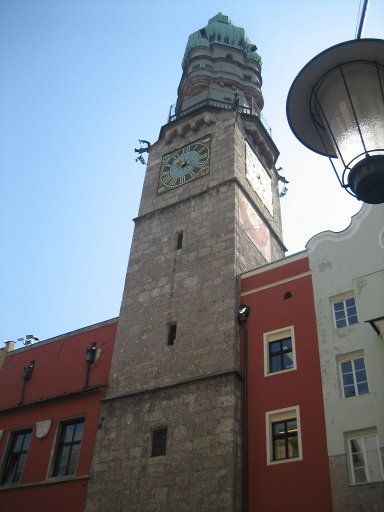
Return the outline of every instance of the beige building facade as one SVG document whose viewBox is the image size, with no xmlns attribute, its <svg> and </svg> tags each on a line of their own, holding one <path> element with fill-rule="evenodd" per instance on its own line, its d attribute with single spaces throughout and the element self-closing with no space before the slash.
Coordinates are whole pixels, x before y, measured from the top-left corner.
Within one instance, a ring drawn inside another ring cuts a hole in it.
<svg viewBox="0 0 384 512">
<path fill-rule="evenodd" d="M 313 278 L 326 425 L 327 439 L 334 512 L 378 512 L 384 510 L 384 479 L 383 464 L 384 442 L 384 341 L 378 327 L 384 316 L 384 205 L 365 205 L 352 219 L 350 225 L 341 233 L 325 232 L 318 234 L 309 241 L 307 248 Z"/>
</svg>

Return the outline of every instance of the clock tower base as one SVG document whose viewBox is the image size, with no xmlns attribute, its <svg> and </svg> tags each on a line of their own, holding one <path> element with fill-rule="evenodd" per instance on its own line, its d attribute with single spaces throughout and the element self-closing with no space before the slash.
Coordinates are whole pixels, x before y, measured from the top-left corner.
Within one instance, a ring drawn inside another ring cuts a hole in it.
<svg viewBox="0 0 384 512">
<path fill-rule="evenodd" d="M 94 471 L 88 497 L 87 511 L 171 512 L 194 511 L 204 512 L 223 511 L 239 512 L 241 508 L 241 433 L 240 420 L 241 398 L 241 377 L 236 371 L 230 371 L 188 380 L 132 394 L 113 400 L 107 400 L 103 406 L 104 421 L 95 456 Z M 153 429 L 168 427 L 166 455 L 151 457 Z"/>
</svg>

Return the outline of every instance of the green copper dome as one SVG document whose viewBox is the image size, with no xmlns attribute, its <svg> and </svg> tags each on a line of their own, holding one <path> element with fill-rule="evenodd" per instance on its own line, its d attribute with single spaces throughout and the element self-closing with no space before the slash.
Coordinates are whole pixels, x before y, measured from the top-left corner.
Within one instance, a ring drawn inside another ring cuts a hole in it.
<svg viewBox="0 0 384 512">
<path fill-rule="evenodd" d="M 230 47 L 243 50 L 246 54 L 246 57 L 257 62 L 261 65 L 261 57 L 256 52 L 256 46 L 251 43 L 246 34 L 244 29 L 233 25 L 228 17 L 219 12 L 217 15 L 210 19 L 207 26 L 197 31 L 190 35 L 188 41 L 183 60 L 183 66 L 187 58 L 189 52 L 192 48 L 202 46 L 208 47 L 213 44 L 219 44 Z"/>
</svg>

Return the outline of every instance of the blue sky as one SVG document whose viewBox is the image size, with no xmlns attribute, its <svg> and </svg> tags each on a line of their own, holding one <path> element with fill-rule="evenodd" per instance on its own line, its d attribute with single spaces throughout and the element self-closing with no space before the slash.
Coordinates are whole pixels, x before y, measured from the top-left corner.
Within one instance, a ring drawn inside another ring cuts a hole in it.
<svg viewBox="0 0 384 512">
<path fill-rule="evenodd" d="M 1 234 L 0 343 L 32 333 L 44 339 L 118 315 L 133 229 L 132 219 L 137 213 L 145 168 L 134 161 L 134 150 L 140 137 L 155 142 L 161 125 L 165 124 L 170 104 L 175 103 L 178 83 L 181 76 L 181 61 L 189 34 L 205 25 L 209 18 L 222 10 L 236 25 L 244 27 L 263 58 L 264 114 L 272 128 L 272 134 L 281 154 L 278 163 L 291 183 L 286 197 L 282 199 L 285 241 L 291 253 L 301 250 L 312 235 L 326 229 L 341 230 L 347 226 L 350 218 L 361 206 L 358 202 L 339 189 L 326 159 L 311 153 L 296 140 L 289 130 L 285 116 L 285 101 L 291 83 L 304 64 L 319 52 L 336 43 L 354 38 L 360 0 L 307 0 L 231 1 L 115 0 L 0 0 L 0 224 Z M 364 37 L 383 37 L 384 5 L 380 0 L 371 0 Z"/>
</svg>

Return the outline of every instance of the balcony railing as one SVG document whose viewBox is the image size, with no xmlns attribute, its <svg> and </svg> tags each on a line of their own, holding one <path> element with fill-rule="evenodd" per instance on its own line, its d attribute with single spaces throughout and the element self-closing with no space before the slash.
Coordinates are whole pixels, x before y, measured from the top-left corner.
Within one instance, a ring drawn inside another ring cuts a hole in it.
<svg viewBox="0 0 384 512">
<path fill-rule="evenodd" d="M 265 118 L 253 108 L 248 106 L 240 106 L 234 107 L 233 103 L 217 100 L 211 98 L 207 98 L 183 110 L 173 114 L 171 112 L 172 108 L 171 106 L 170 113 L 168 118 L 168 122 L 172 122 L 176 120 L 180 119 L 197 110 L 203 107 L 207 106 L 211 107 L 224 109 L 231 110 L 235 109 L 240 112 L 258 117 L 262 123 L 269 134 L 272 135 L 272 130 Z"/>
</svg>

